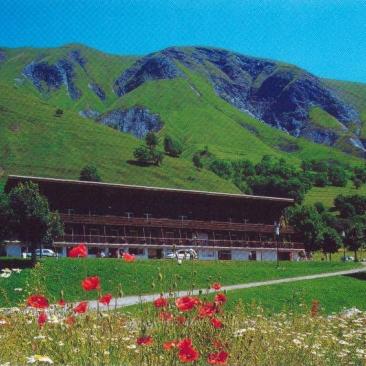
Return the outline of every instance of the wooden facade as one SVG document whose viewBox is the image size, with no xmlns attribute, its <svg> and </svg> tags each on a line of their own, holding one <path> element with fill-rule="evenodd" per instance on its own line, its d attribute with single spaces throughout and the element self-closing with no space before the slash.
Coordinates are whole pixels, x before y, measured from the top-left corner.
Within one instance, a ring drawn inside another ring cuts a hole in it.
<svg viewBox="0 0 366 366">
<path fill-rule="evenodd" d="M 297 236 L 291 227 L 281 227 L 281 234 L 279 240 L 275 237 L 274 222 L 279 222 L 283 210 L 294 202 L 290 199 L 237 194 L 233 194 L 127 185 L 91 182 L 35 177 L 9 176 L 5 190 L 9 190 L 20 182 L 31 181 L 38 184 L 41 193 L 48 198 L 51 209 L 59 211 L 65 227 L 65 235 L 54 242 L 54 246 L 61 248 L 69 248 L 78 243 L 85 242 L 95 254 L 105 249 L 114 257 L 123 249 L 138 255 L 144 253 L 148 257 L 162 257 L 166 251 L 183 248 L 193 248 L 197 251 L 214 251 L 216 256 L 227 257 L 226 251 L 246 251 L 250 253 L 276 249 L 277 252 L 296 253 L 303 251 L 303 245 L 297 241 Z"/>
</svg>

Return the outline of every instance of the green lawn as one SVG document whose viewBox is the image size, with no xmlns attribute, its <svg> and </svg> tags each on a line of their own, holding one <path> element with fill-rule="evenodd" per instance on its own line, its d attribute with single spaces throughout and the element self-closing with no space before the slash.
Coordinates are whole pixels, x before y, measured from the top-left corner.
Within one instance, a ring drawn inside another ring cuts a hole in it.
<svg viewBox="0 0 366 366">
<path fill-rule="evenodd" d="M 303 312 L 301 304 L 305 304 L 310 307 L 312 300 L 318 300 L 321 305 L 321 311 L 327 313 L 338 312 L 345 308 L 349 308 L 356 307 L 361 310 L 366 310 L 366 273 L 363 277 L 357 278 L 343 276 L 305 281 L 246 289 L 228 292 L 228 299 L 227 308 L 232 310 L 240 302 L 247 304 L 257 304 L 263 306 L 268 313 L 284 310 Z"/>
<path fill-rule="evenodd" d="M 96 292 L 86 293 L 81 289 L 80 282 L 84 277 L 94 275 L 100 276 L 104 292 L 111 292 L 117 296 L 118 286 L 122 286 L 125 295 L 160 292 L 172 289 L 206 288 L 212 282 L 219 281 L 224 285 L 243 283 L 261 280 L 266 280 L 347 269 L 357 266 L 357 264 L 336 262 L 281 262 L 280 268 L 276 268 L 276 264 L 272 262 L 218 261 L 189 261 L 179 265 L 174 261 L 163 260 L 137 261 L 133 263 L 126 263 L 121 260 L 113 259 L 64 259 L 44 259 L 38 269 L 32 270 L 27 269 L 18 274 L 12 274 L 10 278 L 0 278 L 0 305 L 5 306 L 18 303 L 23 300 L 29 292 L 40 291 L 44 293 L 53 301 L 59 299 L 61 290 L 64 291 L 65 299 L 69 301 L 87 298 L 91 299 L 97 296 Z M 15 288 L 22 288 L 23 292 L 17 292 Z M 159 272 L 162 276 L 162 280 L 159 279 Z"/>
</svg>

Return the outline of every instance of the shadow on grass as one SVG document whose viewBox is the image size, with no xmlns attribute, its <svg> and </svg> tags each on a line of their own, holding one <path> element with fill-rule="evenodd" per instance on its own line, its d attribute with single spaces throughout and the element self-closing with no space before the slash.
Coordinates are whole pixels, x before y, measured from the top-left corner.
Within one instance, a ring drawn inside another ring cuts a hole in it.
<svg viewBox="0 0 366 366">
<path fill-rule="evenodd" d="M 126 162 L 131 165 L 142 167 L 149 167 L 155 164 L 150 163 L 147 163 L 134 160 L 127 160 Z"/>
<path fill-rule="evenodd" d="M 345 277 L 351 277 L 359 280 L 363 280 L 366 281 L 366 272 L 360 272 L 358 273 L 357 273 L 345 275 Z"/>
</svg>

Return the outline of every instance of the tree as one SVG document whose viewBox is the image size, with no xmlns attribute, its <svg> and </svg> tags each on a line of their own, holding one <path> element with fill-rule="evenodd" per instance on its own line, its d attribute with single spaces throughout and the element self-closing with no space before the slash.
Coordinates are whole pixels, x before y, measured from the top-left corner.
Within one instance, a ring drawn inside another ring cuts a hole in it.
<svg viewBox="0 0 366 366">
<path fill-rule="evenodd" d="M 361 248 L 365 241 L 365 234 L 366 228 L 365 223 L 359 220 L 353 219 L 352 221 L 350 220 L 347 228 L 345 232 L 346 236 L 345 237 L 345 242 L 349 249 L 350 250 L 354 251 L 354 257 L 356 262 L 357 260 L 357 251 Z"/>
<path fill-rule="evenodd" d="M 54 237 L 59 236 L 63 234 L 63 229 L 60 218 L 57 212 L 52 212 L 49 208 L 48 202 L 46 198 L 40 194 L 39 190 L 37 185 L 31 182 L 27 182 L 14 187 L 9 193 L 10 225 L 18 240 L 24 243 L 31 248 L 32 257 L 32 261 L 36 262 L 36 249 L 38 245 L 52 241 Z"/>
<path fill-rule="evenodd" d="M 325 227 L 323 231 L 318 237 L 319 245 L 325 254 L 329 254 L 329 258 L 331 261 L 331 254 L 337 252 L 340 247 L 341 247 L 342 241 L 340 236 L 336 230 L 330 227 Z"/>
<path fill-rule="evenodd" d="M 155 149 L 159 143 L 159 139 L 157 135 L 154 132 L 150 131 L 150 133 L 149 131 L 145 137 L 145 142 L 148 148 L 151 150 Z"/>
<path fill-rule="evenodd" d="M 176 140 L 173 140 L 170 136 L 166 136 L 164 139 L 164 149 L 167 154 L 173 157 L 179 157 L 182 152 L 182 147 L 180 143 Z"/>
<path fill-rule="evenodd" d="M 101 181 L 101 177 L 98 172 L 97 168 L 93 165 L 88 165 L 83 168 L 82 169 L 80 173 L 80 180 L 83 181 L 90 181 L 99 182 Z"/>
<path fill-rule="evenodd" d="M 146 164 L 154 164 L 158 166 L 160 166 L 163 160 L 164 156 L 162 152 L 157 150 L 151 149 L 145 146 L 138 146 L 134 151 L 134 157 L 140 162 Z"/>
<path fill-rule="evenodd" d="M 11 231 L 10 216 L 10 209 L 8 196 L 4 193 L 0 193 L 0 243 L 5 239 L 9 239 L 12 235 Z"/>
<path fill-rule="evenodd" d="M 63 114 L 64 113 L 62 109 L 56 109 L 55 114 L 56 117 L 61 117 Z"/>
<path fill-rule="evenodd" d="M 301 234 L 303 238 L 306 250 L 308 251 L 313 251 L 319 249 L 319 245 L 324 231 L 324 224 L 321 216 L 317 210 L 313 207 L 309 206 L 303 206 L 297 205 L 292 207 L 291 207 L 286 210 L 286 216 L 289 224 L 293 226 L 297 232 Z"/>
<path fill-rule="evenodd" d="M 352 179 L 352 181 L 356 189 L 359 189 L 362 185 L 363 183 L 361 179 L 360 179 L 356 176 L 355 175 Z"/>
<path fill-rule="evenodd" d="M 194 165 L 197 169 L 201 169 L 203 166 L 200 155 L 199 153 L 195 153 L 192 158 L 193 163 Z"/>
</svg>

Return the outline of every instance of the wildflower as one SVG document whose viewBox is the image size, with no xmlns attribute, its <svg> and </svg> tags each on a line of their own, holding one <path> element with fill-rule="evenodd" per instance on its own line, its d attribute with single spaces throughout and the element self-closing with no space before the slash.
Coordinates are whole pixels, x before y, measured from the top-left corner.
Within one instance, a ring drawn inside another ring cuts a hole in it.
<svg viewBox="0 0 366 366">
<path fill-rule="evenodd" d="M 163 312 L 159 313 L 159 318 L 164 321 L 172 321 L 174 318 L 173 314 L 169 312 Z"/>
<path fill-rule="evenodd" d="M 215 283 L 213 283 L 211 287 L 213 289 L 217 291 L 221 289 L 221 284 L 217 282 Z"/>
<path fill-rule="evenodd" d="M 208 302 L 204 304 L 199 308 L 198 315 L 201 317 L 212 317 L 217 311 L 217 309 L 214 303 Z"/>
<path fill-rule="evenodd" d="M 128 253 L 123 253 L 122 257 L 125 262 L 134 262 L 136 258 L 135 259 L 135 255 L 132 255 Z"/>
<path fill-rule="evenodd" d="M 22 292 L 24 290 L 21 288 L 14 288 L 14 291 L 18 292 Z"/>
<path fill-rule="evenodd" d="M 112 298 L 112 295 L 108 293 L 104 295 L 99 298 L 99 302 L 104 305 L 109 305 L 110 302 Z"/>
<path fill-rule="evenodd" d="M 62 307 L 63 307 L 67 304 L 66 303 L 64 299 L 60 299 L 57 303 L 57 305 L 58 305 Z"/>
<path fill-rule="evenodd" d="M 229 356 L 227 352 L 223 351 L 218 351 L 220 352 L 217 352 L 209 354 L 207 360 L 208 364 L 213 365 L 227 365 L 228 356 Z"/>
<path fill-rule="evenodd" d="M 183 296 L 185 297 L 181 297 L 176 300 L 175 303 L 178 309 L 183 312 L 191 310 L 198 305 L 199 301 L 197 298 L 189 296 Z"/>
<path fill-rule="evenodd" d="M 182 260 L 180 259 L 177 260 L 178 265 L 181 265 L 182 264 Z"/>
<path fill-rule="evenodd" d="M 43 309 L 48 307 L 49 305 L 48 301 L 44 296 L 40 295 L 32 295 L 28 297 L 27 301 L 27 305 L 34 308 Z"/>
<path fill-rule="evenodd" d="M 217 303 L 219 305 L 223 305 L 227 300 L 226 295 L 223 293 L 219 293 L 215 295 L 215 303 Z"/>
<path fill-rule="evenodd" d="M 43 327 L 47 321 L 48 318 L 46 313 L 45 312 L 41 312 L 38 317 L 38 325 L 41 327 Z"/>
<path fill-rule="evenodd" d="M 193 362 L 199 359 L 199 353 L 192 345 L 192 341 L 188 338 L 186 338 L 179 342 L 178 345 L 179 351 L 178 356 L 180 361 L 184 363 Z"/>
<path fill-rule="evenodd" d="M 5 278 L 9 278 L 11 275 L 11 273 L 5 272 L 3 272 L 0 276 L 0 277 Z"/>
<path fill-rule="evenodd" d="M 18 268 L 14 268 L 13 270 L 12 268 L 12 271 L 19 274 L 22 270 Z"/>
<path fill-rule="evenodd" d="M 97 276 L 90 276 L 92 277 L 88 277 L 83 280 L 82 281 L 82 286 L 85 291 L 99 290 L 100 288 L 100 278 Z"/>
<path fill-rule="evenodd" d="M 139 337 L 136 341 L 137 345 L 143 345 L 147 346 L 152 344 L 153 342 L 153 340 L 151 336 L 141 336 L 143 337 Z"/>
<path fill-rule="evenodd" d="M 157 298 L 153 303 L 156 308 L 166 307 L 168 304 L 168 300 L 161 296 L 162 297 Z"/>
<path fill-rule="evenodd" d="M 84 244 L 80 244 L 70 250 L 69 255 L 69 257 L 85 257 L 88 255 L 88 251 L 86 245 Z"/>
<path fill-rule="evenodd" d="M 132 345 L 128 345 L 127 348 L 130 349 L 136 349 L 136 345 L 134 344 L 130 344 Z"/>
<path fill-rule="evenodd" d="M 185 318 L 187 317 L 181 316 L 177 316 L 176 319 L 177 323 L 181 325 L 184 325 L 187 319 Z"/>
<path fill-rule="evenodd" d="M 70 315 L 72 316 L 68 316 L 65 320 L 65 322 L 67 325 L 71 325 L 70 326 L 74 324 L 76 320 L 74 316 Z"/>
<path fill-rule="evenodd" d="M 314 300 L 312 301 L 311 312 L 311 316 L 314 317 L 318 314 L 319 308 L 319 302 L 318 300 Z"/>
<path fill-rule="evenodd" d="M 214 327 L 214 328 L 218 329 L 223 327 L 223 325 L 222 321 L 216 318 L 212 318 L 210 321 L 211 323 Z"/>
<path fill-rule="evenodd" d="M 35 356 L 27 357 L 27 363 L 29 364 L 38 363 L 36 362 L 44 363 L 53 364 L 53 361 L 47 356 L 37 355 L 33 355 Z"/>
<path fill-rule="evenodd" d="M 75 307 L 74 307 L 73 311 L 76 313 L 80 313 L 78 314 L 85 313 L 87 311 L 88 307 L 88 303 L 84 301 L 85 302 L 81 302 Z"/>
<path fill-rule="evenodd" d="M 164 343 L 163 344 L 163 349 L 166 350 L 171 350 L 173 348 L 177 347 L 178 343 L 177 341 L 169 341 Z"/>
</svg>

